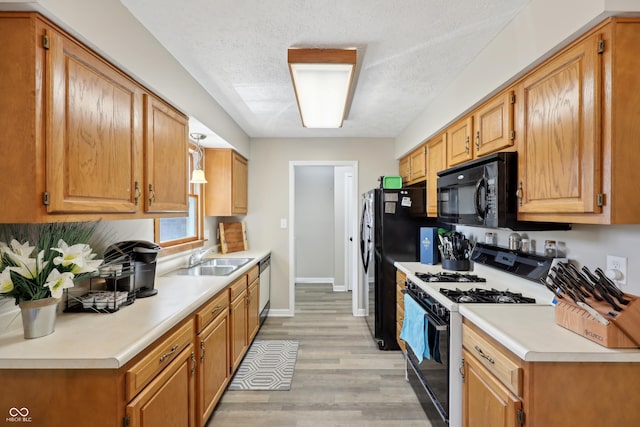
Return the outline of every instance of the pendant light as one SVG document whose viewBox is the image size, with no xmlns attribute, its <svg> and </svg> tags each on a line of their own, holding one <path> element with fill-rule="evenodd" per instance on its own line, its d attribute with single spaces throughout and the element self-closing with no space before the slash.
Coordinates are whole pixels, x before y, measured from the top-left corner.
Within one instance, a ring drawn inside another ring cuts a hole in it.
<svg viewBox="0 0 640 427">
<path fill-rule="evenodd" d="M 206 135 L 199 133 L 191 133 L 190 135 L 196 142 L 196 150 L 193 154 L 194 158 L 194 167 L 191 178 L 190 183 L 195 184 L 205 184 L 208 182 L 205 177 L 204 171 L 200 168 L 200 162 L 203 157 L 203 153 L 202 149 L 200 145 L 200 141 L 206 138 Z"/>
</svg>

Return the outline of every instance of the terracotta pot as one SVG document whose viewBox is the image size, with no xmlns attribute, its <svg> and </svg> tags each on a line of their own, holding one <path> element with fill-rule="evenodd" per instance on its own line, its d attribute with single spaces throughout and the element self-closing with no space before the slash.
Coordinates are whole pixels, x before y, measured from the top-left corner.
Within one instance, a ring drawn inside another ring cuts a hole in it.
<svg viewBox="0 0 640 427">
<path fill-rule="evenodd" d="M 48 297 L 43 299 L 28 301 L 21 301 L 19 304 L 21 311 L 24 334 L 24 338 L 30 339 L 45 336 L 54 332 L 59 300 L 59 298 Z"/>
</svg>

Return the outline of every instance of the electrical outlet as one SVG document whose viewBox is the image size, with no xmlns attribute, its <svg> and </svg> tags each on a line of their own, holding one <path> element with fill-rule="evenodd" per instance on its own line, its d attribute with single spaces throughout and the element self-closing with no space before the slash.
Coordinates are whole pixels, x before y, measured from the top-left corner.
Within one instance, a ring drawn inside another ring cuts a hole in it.
<svg viewBox="0 0 640 427">
<path fill-rule="evenodd" d="M 607 272 L 610 270 L 616 270 L 621 273 L 622 277 L 613 279 L 617 284 L 622 285 L 627 285 L 627 258 L 618 256 L 607 255 L 607 261 L 606 268 Z"/>
</svg>

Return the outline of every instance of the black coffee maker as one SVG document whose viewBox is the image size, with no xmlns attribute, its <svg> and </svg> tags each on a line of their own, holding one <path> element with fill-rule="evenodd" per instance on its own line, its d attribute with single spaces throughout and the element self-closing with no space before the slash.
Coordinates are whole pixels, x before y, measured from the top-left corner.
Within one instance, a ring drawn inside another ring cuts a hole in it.
<svg viewBox="0 0 640 427">
<path fill-rule="evenodd" d="M 158 290 L 154 288 L 156 267 L 156 260 L 161 247 L 153 242 L 138 240 L 133 240 L 129 241 L 124 241 L 111 245 L 105 250 L 104 257 L 105 264 L 117 265 L 122 264 L 122 271 L 131 271 L 132 274 L 117 280 L 117 289 L 131 293 L 135 293 L 137 298 L 142 298 L 152 296 L 158 293 Z"/>
</svg>

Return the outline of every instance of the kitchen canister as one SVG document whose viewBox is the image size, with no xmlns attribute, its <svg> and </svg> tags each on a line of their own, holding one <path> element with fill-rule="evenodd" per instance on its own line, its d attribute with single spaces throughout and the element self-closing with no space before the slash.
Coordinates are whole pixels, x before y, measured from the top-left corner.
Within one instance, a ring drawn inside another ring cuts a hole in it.
<svg viewBox="0 0 640 427">
<path fill-rule="evenodd" d="M 520 249 L 521 237 L 519 233 L 513 232 L 508 236 L 509 248 L 511 250 L 518 250 Z"/>
</svg>

